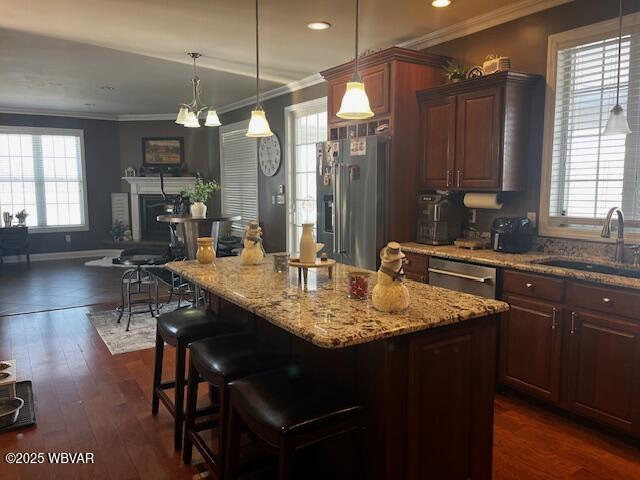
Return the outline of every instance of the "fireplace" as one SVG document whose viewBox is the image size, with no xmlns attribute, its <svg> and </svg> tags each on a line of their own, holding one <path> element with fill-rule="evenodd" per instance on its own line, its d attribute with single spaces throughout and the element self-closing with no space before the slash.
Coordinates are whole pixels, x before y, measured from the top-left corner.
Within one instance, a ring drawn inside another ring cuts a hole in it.
<svg viewBox="0 0 640 480">
<path fill-rule="evenodd" d="M 164 213 L 164 201 L 162 195 L 152 194 L 140 195 L 140 231 L 142 240 L 153 240 L 170 242 L 169 227 L 167 223 L 161 223 L 156 220 L 158 216 Z"/>
</svg>

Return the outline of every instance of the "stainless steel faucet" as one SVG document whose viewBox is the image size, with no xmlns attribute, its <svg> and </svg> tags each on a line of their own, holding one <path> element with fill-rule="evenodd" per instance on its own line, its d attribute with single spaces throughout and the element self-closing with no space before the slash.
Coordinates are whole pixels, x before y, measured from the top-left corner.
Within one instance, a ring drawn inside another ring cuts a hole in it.
<svg viewBox="0 0 640 480">
<path fill-rule="evenodd" d="M 622 210 L 618 207 L 612 207 L 607 214 L 604 225 L 601 232 L 601 238 L 610 238 L 611 234 L 611 223 L 614 212 L 618 214 L 618 223 L 615 256 L 615 262 L 624 263 L 624 216 Z"/>
</svg>

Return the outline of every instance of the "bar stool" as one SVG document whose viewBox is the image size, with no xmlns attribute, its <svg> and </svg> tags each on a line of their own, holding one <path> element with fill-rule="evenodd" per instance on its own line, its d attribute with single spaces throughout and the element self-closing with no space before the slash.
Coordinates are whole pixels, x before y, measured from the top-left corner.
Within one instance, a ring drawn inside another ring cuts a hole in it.
<svg viewBox="0 0 640 480">
<path fill-rule="evenodd" d="M 294 478 L 294 458 L 296 449 L 311 445 L 326 439 L 351 432 L 361 430 L 359 418 L 361 407 L 342 393 L 332 393 L 330 387 L 317 382 L 311 377 L 300 373 L 298 365 L 257 374 L 234 381 L 230 385 L 230 397 L 231 401 L 228 431 L 228 442 L 225 479 L 233 480 L 237 468 L 241 436 L 241 428 L 243 424 L 256 436 L 268 444 L 278 449 L 278 480 L 289 480 Z M 355 451 L 358 457 L 357 468 L 361 469 L 360 451 Z M 355 443 L 357 450 L 361 442 L 359 438 Z"/>
<path fill-rule="evenodd" d="M 174 447 L 176 451 L 182 448 L 182 430 L 184 419 L 184 398 L 186 349 L 191 342 L 209 337 L 233 333 L 237 333 L 247 326 L 237 319 L 232 319 L 225 316 L 219 316 L 207 309 L 184 308 L 161 314 L 157 319 L 157 326 L 154 369 L 152 403 L 152 414 L 157 415 L 160 399 L 174 417 Z M 162 367 L 165 342 L 176 348 L 175 380 L 167 382 L 162 382 Z M 172 401 L 164 390 L 175 388 L 175 401 Z"/>
<path fill-rule="evenodd" d="M 210 469 L 219 477 L 223 477 L 226 446 L 229 403 L 229 383 L 241 377 L 274 368 L 280 367 L 289 361 L 288 354 L 276 352 L 261 343 L 256 335 L 246 333 L 205 339 L 191 343 L 189 348 L 190 354 L 184 439 L 183 462 L 190 465 L 192 457 L 192 449 L 194 445 L 207 463 Z M 213 421 L 196 422 L 197 410 L 198 384 L 202 379 L 215 388 L 216 396 L 219 405 L 218 418 Z M 217 427 L 218 453 L 214 453 L 200 432 Z"/>
</svg>

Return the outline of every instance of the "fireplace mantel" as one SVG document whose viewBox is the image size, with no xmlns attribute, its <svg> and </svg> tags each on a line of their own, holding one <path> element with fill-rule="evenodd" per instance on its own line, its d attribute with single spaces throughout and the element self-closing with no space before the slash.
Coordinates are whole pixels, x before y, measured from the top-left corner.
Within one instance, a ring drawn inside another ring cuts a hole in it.
<svg viewBox="0 0 640 480">
<path fill-rule="evenodd" d="M 131 222 L 132 237 L 134 241 L 141 241 L 140 211 L 140 202 L 139 195 L 163 194 L 160 188 L 160 177 L 123 177 L 122 180 L 128 183 L 130 188 Z M 164 177 L 164 189 L 166 194 L 174 195 L 179 193 L 186 188 L 193 188 L 197 177 L 184 176 L 186 177 Z"/>
</svg>

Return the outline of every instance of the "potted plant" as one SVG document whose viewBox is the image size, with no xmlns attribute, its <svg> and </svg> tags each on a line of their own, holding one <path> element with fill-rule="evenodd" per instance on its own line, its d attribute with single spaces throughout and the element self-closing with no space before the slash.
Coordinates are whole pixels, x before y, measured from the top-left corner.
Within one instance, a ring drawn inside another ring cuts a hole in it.
<svg viewBox="0 0 640 480">
<path fill-rule="evenodd" d="M 212 194 L 220 189 L 219 184 L 215 181 L 209 181 L 199 178 L 196 181 L 193 189 L 186 189 L 185 194 L 192 203 L 190 208 L 191 216 L 194 218 L 206 218 L 207 207 L 206 202 Z"/>
<path fill-rule="evenodd" d="M 445 67 L 444 66 L 445 75 L 451 82 L 455 83 L 466 78 L 466 76 L 469 70 L 469 66 L 461 65 L 453 61 L 449 61 Z"/>
<path fill-rule="evenodd" d="M 25 226 L 26 222 L 26 218 L 28 217 L 28 214 L 25 209 L 23 209 L 15 214 L 15 216 L 18 220 L 19 222 L 19 226 Z"/>
</svg>

